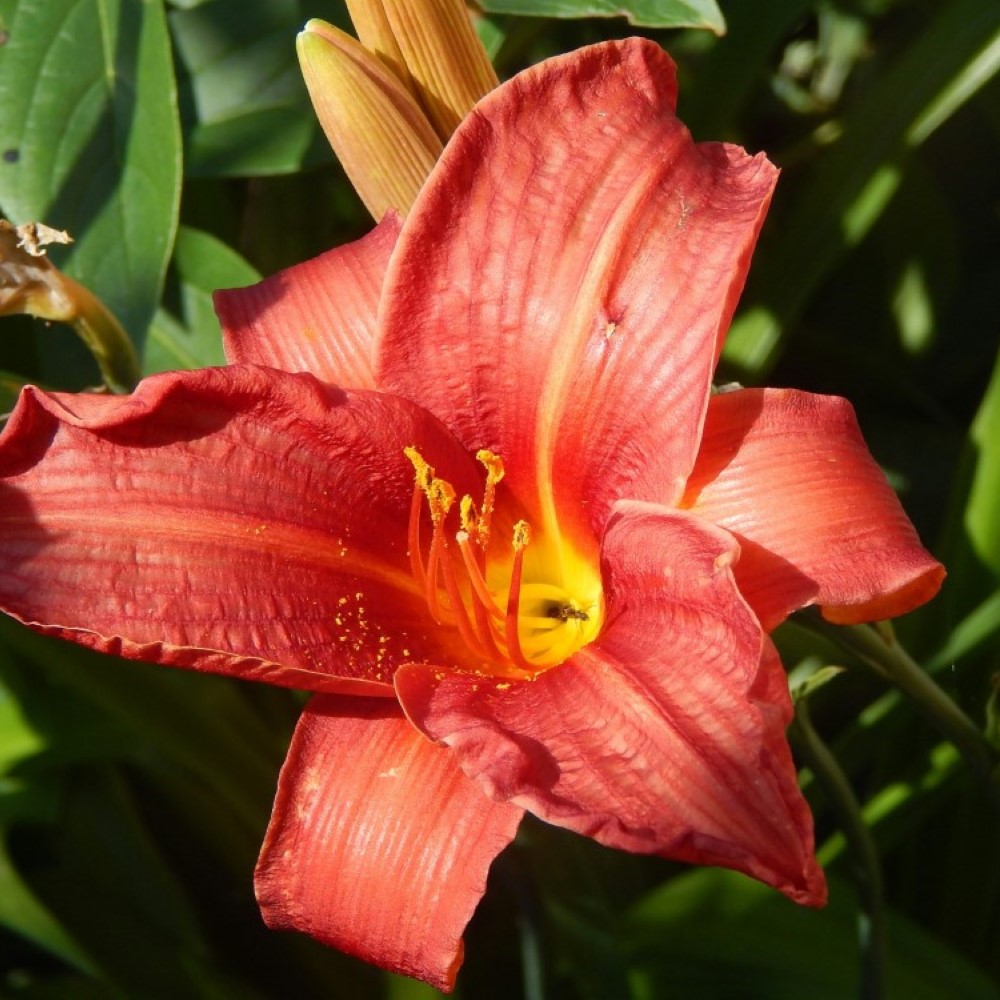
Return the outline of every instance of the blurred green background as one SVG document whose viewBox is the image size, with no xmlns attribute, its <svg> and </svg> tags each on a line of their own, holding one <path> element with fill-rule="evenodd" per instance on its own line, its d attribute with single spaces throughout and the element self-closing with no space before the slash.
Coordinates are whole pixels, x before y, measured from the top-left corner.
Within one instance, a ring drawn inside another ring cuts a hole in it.
<svg viewBox="0 0 1000 1000">
<path fill-rule="evenodd" d="M 492 0 L 478 25 L 502 78 L 551 54 L 637 31 L 659 40 L 681 66 L 680 114 L 698 139 L 728 139 L 767 153 L 784 171 L 724 359 L 720 381 L 791 386 L 850 397 L 871 447 L 928 545 L 950 570 L 940 598 L 896 625 L 904 645 L 996 743 L 1000 643 L 1000 2 L 982 0 L 633 0 Z M 886 929 L 884 995 L 904 999 L 1000 998 L 1000 816 L 957 752 L 913 705 L 835 644 L 793 621 L 776 636 L 795 684 L 825 664 L 849 668 L 808 693 L 809 715 L 859 800 L 868 847 L 844 832 L 844 813 L 813 774 L 816 748 L 797 742 L 833 897 L 826 911 L 805 911 L 741 876 L 613 852 L 531 820 L 493 867 L 489 890 L 470 926 L 456 995 L 465 998 L 795 998 L 877 996 L 879 928 Z M 110 660 L 40 638 L 4 619 L 0 624 L 0 996 L 23 998 L 427 998 L 435 991 L 364 966 L 301 937 L 266 932 L 252 897 L 251 872 L 300 700 L 292 693 Z M 52 249 L 51 259 L 96 292 L 123 321 L 151 372 L 223 362 L 210 290 L 242 284 L 364 233 L 371 223 L 320 136 L 295 64 L 294 34 L 313 15 L 347 26 L 341 4 L 328 0 L 9 0 L 0 5 L 0 210 L 16 223 L 39 220 L 75 234 L 74 247 Z M 96 365 L 68 328 L 19 317 L 0 323 L 0 412 L 26 380 L 71 390 L 99 383 Z M 636 21 L 595 16 L 615 8 Z"/>
</svg>

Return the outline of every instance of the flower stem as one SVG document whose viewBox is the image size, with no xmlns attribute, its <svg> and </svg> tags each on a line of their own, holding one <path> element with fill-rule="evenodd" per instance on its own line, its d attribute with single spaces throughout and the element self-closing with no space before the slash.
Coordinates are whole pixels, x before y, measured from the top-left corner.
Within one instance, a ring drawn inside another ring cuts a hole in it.
<svg viewBox="0 0 1000 1000">
<path fill-rule="evenodd" d="M 887 945 L 887 926 L 881 866 L 877 848 L 862 815 L 861 809 L 846 776 L 834 756 L 813 727 L 808 710 L 808 699 L 803 697 L 796 702 L 795 718 L 791 731 L 797 750 L 827 794 L 845 838 L 854 856 L 860 909 L 858 924 L 859 945 L 861 954 L 861 981 L 859 995 L 863 1000 L 879 1000 L 885 994 L 885 960 Z"/>
<path fill-rule="evenodd" d="M 130 392 L 141 378 L 141 372 L 135 348 L 118 320 L 96 295 L 53 265 L 46 254 L 47 244 L 73 242 L 68 235 L 37 223 L 16 227 L 0 218 L 0 316 L 24 314 L 71 325 L 94 357 L 107 388 L 114 392 Z"/>
<path fill-rule="evenodd" d="M 76 311 L 74 316 L 66 321 L 72 325 L 95 359 L 106 385 L 114 392 L 131 392 L 141 377 L 138 358 L 133 344 L 117 319 L 104 304 L 85 287 L 63 275 L 63 281 L 71 293 Z"/>
<path fill-rule="evenodd" d="M 887 623 L 881 623 L 877 628 L 870 625 L 837 626 L 826 622 L 814 611 L 802 615 L 803 624 L 831 639 L 841 647 L 851 652 L 918 705 L 939 731 L 955 745 L 971 768 L 983 781 L 995 806 L 1000 810 L 1000 753 L 991 744 L 984 733 L 915 661 L 898 642 Z"/>
</svg>

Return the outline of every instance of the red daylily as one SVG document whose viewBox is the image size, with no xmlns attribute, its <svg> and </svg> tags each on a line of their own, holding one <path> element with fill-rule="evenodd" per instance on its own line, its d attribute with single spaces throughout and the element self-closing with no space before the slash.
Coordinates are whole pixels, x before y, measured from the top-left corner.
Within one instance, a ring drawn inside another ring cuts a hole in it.
<svg viewBox="0 0 1000 1000">
<path fill-rule="evenodd" d="M 485 98 L 455 134 L 404 224 L 390 215 L 367 237 L 245 289 L 217 295 L 230 367 L 150 378 L 129 399 L 25 391 L 1 443 L 2 608 L 34 628 L 122 656 L 313 690 L 291 745 L 256 878 L 264 919 L 448 989 L 461 959 L 461 933 L 483 891 L 489 863 L 512 837 L 524 810 L 612 846 L 745 871 L 805 904 L 822 904 L 826 889 L 784 733 L 791 714 L 786 680 L 767 633 L 794 609 L 816 603 L 832 621 L 859 621 L 906 612 L 935 594 L 944 571 L 925 551 L 864 445 L 847 402 L 780 389 L 710 394 L 711 378 L 777 174 L 766 159 L 727 145 L 695 145 L 675 116 L 674 66 L 652 42 L 634 39 L 588 48 L 529 69 Z"/>
</svg>

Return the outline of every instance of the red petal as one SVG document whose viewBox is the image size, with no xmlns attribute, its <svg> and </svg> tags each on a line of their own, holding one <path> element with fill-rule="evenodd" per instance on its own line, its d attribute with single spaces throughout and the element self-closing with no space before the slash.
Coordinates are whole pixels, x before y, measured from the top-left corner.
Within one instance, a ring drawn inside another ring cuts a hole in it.
<svg viewBox="0 0 1000 1000">
<path fill-rule="evenodd" d="M 310 377 L 261 368 L 235 366 L 152 377 L 131 397 L 50 394 L 27 388 L 0 443 L 0 562 L 0 608 L 41 630 L 127 657 L 214 671 L 318 690 L 345 690 L 334 677 L 377 682 L 384 693 L 393 667 L 400 660 L 451 657 L 452 634 L 433 625 L 410 573 L 406 537 L 414 471 L 401 450 L 412 444 L 466 486 L 478 481 L 475 463 L 429 414 L 403 399 L 371 393 L 345 394 Z"/>
<path fill-rule="evenodd" d="M 599 535 L 614 499 L 625 496 L 671 503 L 679 497 L 694 459 L 716 353 L 744 282 L 750 256 L 777 174 L 763 157 L 751 158 L 735 147 L 694 144 L 674 114 L 676 90 L 673 63 L 654 43 L 637 38 L 586 48 L 529 69 L 484 99 L 456 133 L 408 217 L 386 279 L 375 365 L 378 383 L 423 403 L 450 426 L 468 447 L 489 447 L 504 456 L 509 483 L 530 510 L 553 495 L 560 518 L 571 516 L 585 497 L 591 528 Z"/>
<path fill-rule="evenodd" d="M 319 697 L 310 702 L 298 726 L 281 777 L 274 810 L 257 869 L 257 897 L 268 926 L 301 930 L 332 946 L 393 971 L 420 978 L 441 989 L 450 990 L 462 958 L 462 932 L 485 889 L 488 866 L 514 836 L 523 811 L 515 806 L 491 801 L 461 773 L 451 753 L 427 741 L 402 716 L 397 707 L 381 700 Z"/>
<path fill-rule="evenodd" d="M 687 515 L 648 504 L 619 504 L 604 541 L 602 557 L 608 622 L 599 640 L 566 663 L 528 682 L 490 681 L 407 664 L 396 673 L 396 687 L 406 713 L 427 733 L 457 751 L 465 771 L 498 799 L 512 801 L 547 819 L 619 848 L 663 854 L 679 860 L 730 867 L 759 878 L 801 902 L 818 905 L 825 897 L 824 880 L 813 855 L 812 820 L 799 790 L 784 731 L 791 713 L 786 682 L 768 641 L 763 651 L 760 627 L 735 588 L 729 565 L 738 551 L 732 537 Z"/>
<path fill-rule="evenodd" d="M 374 388 L 371 360 L 377 309 L 385 271 L 401 225 L 395 213 L 388 213 L 373 231 L 359 240 L 282 271 L 251 287 L 214 292 L 214 303 L 222 328 L 227 359 L 232 363 L 259 364 L 291 372 L 308 371 L 323 380 L 349 388 Z"/>
<path fill-rule="evenodd" d="M 746 390 L 714 396 L 710 404 L 702 448 L 683 503 L 695 513 L 726 528 L 739 537 L 744 551 L 735 571 L 738 584 L 768 631 L 794 610 L 814 603 L 822 605 L 825 617 L 836 622 L 851 623 L 892 617 L 909 611 L 935 596 L 945 572 L 923 547 L 907 517 L 865 445 L 850 404 L 842 399 L 786 390 Z"/>
</svg>

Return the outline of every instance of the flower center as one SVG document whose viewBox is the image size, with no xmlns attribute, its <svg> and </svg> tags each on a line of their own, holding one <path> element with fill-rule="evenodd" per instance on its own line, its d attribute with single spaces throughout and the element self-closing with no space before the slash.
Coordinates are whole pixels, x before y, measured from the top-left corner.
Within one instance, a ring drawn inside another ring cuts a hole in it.
<svg viewBox="0 0 1000 1000">
<path fill-rule="evenodd" d="M 403 449 L 415 469 L 415 484 L 409 520 L 408 542 L 412 573 L 425 595 L 430 613 L 437 623 L 457 628 L 465 644 L 491 674 L 535 675 L 564 661 L 599 635 L 603 620 L 603 603 L 599 570 L 556 532 L 534 539 L 529 523 L 519 519 L 511 528 L 509 547 L 496 537 L 496 490 L 505 473 L 501 457 L 485 449 L 476 455 L 487 471 L 483 498 L 479 508 L 468 494 L 459 500 L 459 530 L 452 534 L 446 524 L 457 497 L 452 484 L 440 478 L 414 447 Z M 430 515 L 433 533 L 424 558 L 421 541 L 421 517 L 425 503 Z"/>
</svg>

